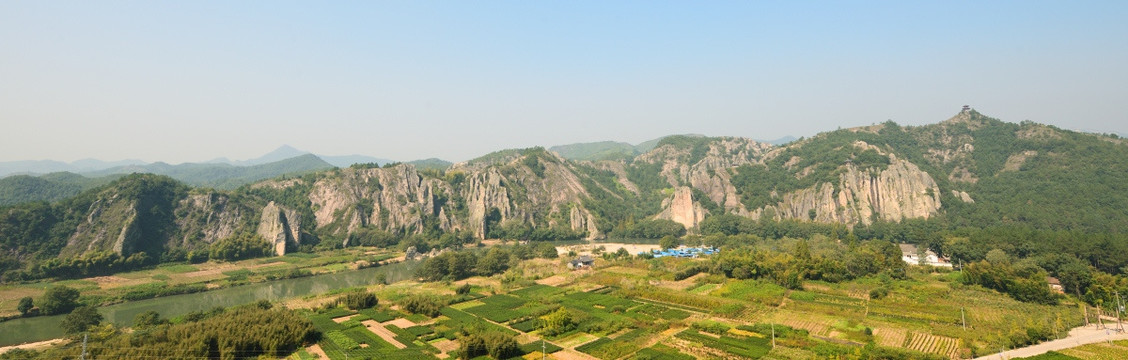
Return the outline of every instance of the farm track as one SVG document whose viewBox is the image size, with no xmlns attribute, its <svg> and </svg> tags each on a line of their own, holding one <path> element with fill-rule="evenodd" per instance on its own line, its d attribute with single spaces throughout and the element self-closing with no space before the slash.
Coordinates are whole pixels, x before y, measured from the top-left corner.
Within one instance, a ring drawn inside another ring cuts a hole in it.
<svg viewBox="0 0 1128 360">
<path fill-rule="evenodd" d="M 1104 329 L 1100 329 L 1092 325 L 1075 328 L 1070 331 L 1069 336 L 1065 338 L 1046 342 L 1022 348 L 984 356 L 976 358 L 975 360 L 984 360 L 1007 359 L 1019 357 L 1029 357 L 1045 353 L 1049 351 L 1056 351 L 1076 347 L 1081 345 L 1118 340 L 1128 340 L 1128 333 L 1117 333 Z"/>
</svg>

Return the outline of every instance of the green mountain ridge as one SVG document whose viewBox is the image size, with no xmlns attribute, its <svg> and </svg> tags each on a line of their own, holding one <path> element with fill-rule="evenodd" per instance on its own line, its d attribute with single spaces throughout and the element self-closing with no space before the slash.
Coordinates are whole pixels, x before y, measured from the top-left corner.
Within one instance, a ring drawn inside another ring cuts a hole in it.
<svg viewBox="0 0 1128 360">
<path fill-rule="evenodd" d="M 446 247 L 472 238 L 553 239 L 680 236 L 686 232 L 703 234 L 748 232 L 770 236 L 801 236 L 815 232 L 921 243 L 972 260 L 982 257 L 986 249 L 947 244 L 942 236 L 975 238 L 975 243 L 1021 253 L 1063 247 L 1067 253 L 1087 251 L 1069 242 L 1104 241 L 1118 245 L 1128 232 L 1128 145 L 1125 140 L 1070 131 L 1031 122 L 1006 123 L 971 110 L 936 124 L 909 127 L 891 123 L 827 132 L 779 146 L 737 137 L 668 136 L 654 142 L 651 149 L 633 156 L 610 160 L 578 161 L 542 148 L 503 150 L 460 164 L 360 166 L 311 170 L 326 165 L 310 155 L 240 172 L 220 166 L 204 173 L 226 175 L 222 182 L 204 176 L 186 177 L 198 167 L 159 167 L 152 170 L 181 180 L 159 175 L 131 175 L 51 204 L 35 203 L 0 208 L 0 269 L 8 279 L 65 275 L 92 261 L 125 260 L 144 252 L 138 263 L 181 260 L 252 241 L 266 241 L 276 254 L 310 248 L 356 245 Z M 1108 272 L 1128 264 L 1128 259 L 1090 251 L 1080 256 Z M 978 235 L 1001 227 L 1025 237 Z M 574 153 L 599 154 L 595 145 Z M 603 149 L 626 149 L 619 144 L 607 142 Z M 215 188 L 189 188 L 185 184 Z"/>
<path fill-rule="evenodd" d="M 629 160 L 640 154 L 647 152 L 654 148 L 662 138 L 659 138 L 643 142 L 637 145 L 633 145 L 623 142 L 607 141 L 561 145 L 550 147 L 548 150 L 555 152 L 567 159 L 572 160 L 585 160 L 589 161 L 610 160 Z"/>
<path fill-rule="evenodd" d="M 160 162 L 146 165 L 119 167 L 86 174 L 95 177 L 106 176 L 114 174 L 143 173 L 148 173 L 168 176 L 193 186 L 206 187 L 228 190 L 250 183 L 283 175 L 297 175 L 334 168 L 334 166 L 311 154 L 307 154 L 263 164 L 247 166 L 237 166 L 228 164 L 208 163 L 189 163 L 174 165 Z"/>
</svg>

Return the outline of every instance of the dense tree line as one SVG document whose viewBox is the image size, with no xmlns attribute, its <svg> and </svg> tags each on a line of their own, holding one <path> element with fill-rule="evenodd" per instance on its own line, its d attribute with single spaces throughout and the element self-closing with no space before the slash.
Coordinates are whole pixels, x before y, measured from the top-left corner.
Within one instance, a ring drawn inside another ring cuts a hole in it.
<svg viewBox="0 0 1128 360">
<path fill-rule="evenodd" d="M 686 235 L 686 228 L 681 224 L 670 220 L 662 219 L 649 219 L 635 222 L 627 222 L 616 228 L 607 236 L 611 238 L 624 239 L 633 239 L 637 238 L 646 239 L 659 239 L 667 236 L 680 237 Z"/>
<path fill-rule="evenodd" d="M 896 243 L 914 243 L 949 258 L 957 268 L 965 270 L 964 283 L 980 285 L 1006 293 L 1021 301 L 1052 304 L 1058 299 L 1049 292 L 1045 276 L 1054 276 L 1060 280 L 1066 292 L 1093 305 L 1114 303 L 1116 292 L 1128 292 L 1128 235 L 1113 233 L 1093 233 L 1077 230 L 1041 230 L 1029 225 L 1017 224 L 984 228 L 952 227 L 943 216 L 927 220 L 911 219 L 898 223 L 878 222 L 868 226 L 856 226 L 851 230 L 839 225 L 797 221 L 757 221 L 734 215 L 710 215 L 698 226 L 702 236 L 697 240 L 707 245 L 719 246 L 756 243 L 764 239 L 823 237 L 840 240 L 850 248 L 837 256 L 839 260 L 817 261 L 813 271 L 802 278 L 817 278 L 826 274 L 840 274 L 852 278 L 875 272 L 865 264 L 881 264 L 881 262 L 865 261 L 853 244 L 882 243 L 889 259 L 893 258 Z M 842 278 L 831 275 L 831 281 Z M 995 261 L 991 261 L 989 254 L 995 255 Z"/>
<path fill-rule="evenodd" d="M 1046 280 L 1046 271 L 1031 263 L 1012 265 L 1008 261 L 996 259 L 995 261 L 981 261 L 969 264 L 963 268 L 961 280 L 965 283 L 979 285 L 1005 293 L 1020 301 L 1054 305 L 1058 302 L 1057 295 L 1052 292 Z"/>
<path fill-rule="evenodd" d="M 230 261 L 273 255 L 274 251 L 273 245 L 266 241 L 260 236 L 256 234 L 245 233 L 223 239 L 211 245 L 208 253 L 210 259 Z"/>
<path fill-rule="evenodd" d="M 765 279 L 787 288 L 798 289 L 804 280 L 822 280 L 830 282 L 839 282 L 861 277 L 883 274 L 892 278 L 904 278 L 907 265 L 901 260 L 901 252 L 896 245 L 886 241 L 872 240 L 849 244 L 845 244 L 824 236 L 816 236 L 809 240 L 785 239 L 765 241 L 757 237 L 715 235 L 702 239 L 703 242 L 723 246 L 725 250 L 710 258 L 710 272 L 738 279 Z"/>
<path fill-rule="evenodd" d="M 368 309 L 374 307 L 378 304 L 378 298 L 372 293 L 365 291 L 359 291 L 355 292 L 351 292 L 338 298 L 338 303 L 352 310 L 357 310 Z"/>
<path fill-rule="evenodd" d="M 561 226 L 544 226 L 534 227 L 530 224 L 518 219 L 511 219 L 500 223 L 500 215 L 491 211 L 491 215 L 487 220 L 487 238 L 514 240 L 549 241 L 562 240 L 572 240 L 581 239 L 586 236 L 586 232 L 582 230 L 575 230 Z"/>
<path fill-rule="evenodd" d="M 276 358 L 287 356 L 303 345 L 319 341 L 321 334 L 315 330 L 310 320 L 293 311 L 272 306 L 267 301 L 226 310 L 219 308 L 210 312 L 187 316 L 183 322 L 171 323 L 155 313 L 141 314 L 135 319 L 135 325 L 132 332 L 121 332 L 110 324 L 101 324 L 101 316 L 91 308 L 73 313 L 64 321 L 64 327 L 72 334 L 89 333 L 85 356 L 96 359 L 164 358 L 255 359 L 261 356 Z M 77 358 L 82 351 L 82 345 L 77 345 L 47 350 L 42 352 L 22 351 L 12 354 L 5 354 L 3 358 L 20 359 L 44 359 Z"/>
<path fill-rule="evenodd" d="M 468 250 L 458 251 L 446 251 L 436 256 L 428 258 L 421 264 L 417 271 L 417 275 L 426 281 L 453 280 L 458 280 L 477 275 L 488 276 L 503 273 L 515 262 L 534 258 L 554 258 L 558 256 L 555 247 L 547 243 L 536 243 L 528 245 L 517 245 L 509 247 L 493 247 L 483 253 Z"/>
<path fill-rule="evenodd" d="M 510 335 L 494 331 L 496 332 L 474 333 L 469 333 L 459 337 L 459 359 L 470 359 L 485 355 L 487 355 L 495 359 L 504 359 L 513 357 L 521 354 L 518 343 Z"/>
</svg>

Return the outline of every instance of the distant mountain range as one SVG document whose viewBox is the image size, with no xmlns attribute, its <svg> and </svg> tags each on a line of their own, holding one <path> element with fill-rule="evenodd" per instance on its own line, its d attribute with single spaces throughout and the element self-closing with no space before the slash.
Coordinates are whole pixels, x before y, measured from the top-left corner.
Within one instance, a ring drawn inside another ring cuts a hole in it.
<svg viewBox="0 0 1128 360">
<path fill-rule="evenodd" d="M 225 190 L 231 190 L 243 185 L 285 175 L 296 176 L 318 171 L 328 170 L 336 167 L 312 154 L 307 154 L 281 160 L 257 165 L 239 166 L 222 163 L 189 163 L 174 165 L 161 162 L 149 164 L 120 166 L 107 169 L 79 174 L 68 172 L 56 172 L 38 176 L 26 175 L 16 175 L 0 178 L 0 206 L 35 201 L 46 201 L 51 202 L 77 195 L 83 191 L 107 184 L 125 175 L 135 173 L 147 173 L 167 176 L 189 185 Z"/>
<path fill-rule="evenodd" d="M 36 160 L 20 161 L 0 162 L 0 177 L 18 174 L 33 175 L 60 172 L 71 172 L 75 173 L 97 171 L 115 167 L 146 164 L 144 161 L 138 160 L 104 161 L 92 159 L 84 159 L 69 163 L 51 160 Z"/>
<path fill-rule="evenodd" d="M 94 174 L 141 172 L 152 172 L 140 169 L 166 169 L 170 167 L 193 168 L 198 168 L 205 165 L 222 164 L 242 167 L 262 165 L 289 159 L 312 153 L 300 150 L 288 145 L 284 145 L 258 158 L 238 161 L 221 157 L 201 163 L 187 163 L 176 165 L 172 165 L 162 162 L 149 163 L 141 160 L 131 159 L 116 161 L 106 161 L 94 159 L 84 159 L 68 163 L 54 160 L 33 160 L 0 162 L 0 178 L 15 175 L 38 175 L 63 172 L 79 174 Z M 364 164 L 375 163 L 381 165 L 393 162 L 393 160 L 362 155 L 316 155 L 321 160 L 335 167 L 347 167 L 353 164 Z"/>
<path fill-rule="evenodd" d="M 258 158 L 241 161 L 233 161 L 226 158 L 219 158 L 208 161 L 207 163 L 221 163 L 238 166 L 252 166 L 266 164 L 292 158 L 312 153 L 306 151 L 297 149 L 288 145 L 284 145 Z M 336 167 L 346 167 L 356 164 L 368 164 L 373 163 L 382 165 L 383 164 L 395 162 L 392 160 L 363 155 L 342 155 L 338 156 L 315 154 L 320 159 Z"/>
</svg>

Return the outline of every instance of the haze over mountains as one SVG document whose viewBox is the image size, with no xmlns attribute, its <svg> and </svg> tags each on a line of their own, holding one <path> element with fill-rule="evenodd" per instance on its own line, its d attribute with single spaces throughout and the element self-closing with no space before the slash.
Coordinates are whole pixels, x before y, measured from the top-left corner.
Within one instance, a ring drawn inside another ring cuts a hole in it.
<svg viewBox="0 0 1128 360">
<path fill-rule="evenodd" d="M 95 159 L 85 159 L 69 163 L 55 160 L 33 160 L 0 162 L 0 177 L 18 174 L 34 175 L 58 172 L 87 173 L 114 173 L 145 172 L 146 166 L 153 165 L 159 168 L 163 167 L 187 165 L 195 166 L 205 164 L 223 164 L 242 167 L 261 165 L 293 158 L 311 153 L 307 151 L 300 150 L 288 145 L 283 145 L 278 148 L 260 157 L 246 160 L 230 160 L 226 158 L 219 158 L 197 163 L 186 163 L 174 165 L 163 162 L 148 163 L 143 161 L 134 159 L 115 161 L 106 161 Z M 392 162 L 392 160 L 363 155 L 315 155 L 320 159 L 336 167 L 345 167 L 358 163 L 377 163 L 382 164 Z"/>
<path fill-rule="evenodd" d="M 375 164 L 380 165 L 397 162 L 393 160 L 364 155 L 318 155 L 286 145 L 282 146 L 260 157 L 244 160 L 231 160 L 227 158 L 218 158 L 198 163 L 169 164 L 164 162 L 147 163 L 140 160 L 105 161 L 93 159 L 86 159 L 69 163 L 50 160 L 0 162 L 0 205 L 9 205 L 29 201 L 55 201 L 75 195 L 84 190 L 107 183 L 124 175 L 134 173 L 148 173 L 169 176 L 189 185 L 229 190 L 250 183 L 283 175 L 299 175 L 314 171 L 346 167 L 356 164 Z M 553 146 L 551 150 L 570 160 L 598 160 L 629 159 L 652 149 L 660 138 L 634 145 L 610 141 Z M 453 163 L 442 159 L 431 158 L 406 162 L 420 169 L 445 169 Z M 796 139 L 790 136 L 765 142 L 780 145 Z"/>
</svg>

